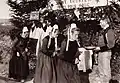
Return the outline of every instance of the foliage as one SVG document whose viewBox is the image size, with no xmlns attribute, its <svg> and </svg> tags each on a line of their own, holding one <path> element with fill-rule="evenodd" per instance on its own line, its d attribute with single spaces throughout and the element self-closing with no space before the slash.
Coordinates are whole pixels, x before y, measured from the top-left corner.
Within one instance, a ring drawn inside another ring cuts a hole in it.
<svg viewBox="0 0 120 83">
<path fill-rule="evenodd" d="M 41 9 L 39 8 L 43 8 L 46 7 L 47 3 L 47 0 L 42 0 L 30 1 L 22 0 L 22 2 L 18 3 L 17 4 L 17 0 L 16 1 L 8 0 L 7 4 L 8 2 L 8 4 L 11 8 L 12 13 L 11 16 L 12 17 L 11 21 L 14 25 L 15 26 L 19 28 L 20 28 L 25 25 L 29 24 L 29 20 L 30 21 L 29 19 L 31 10 L 32 11 L 35 11 Z"/>
<path fill-rule="evenodd" d="M 106 6 L 94 7 L 82 8 L 78 9 L 80 13 L 79 20 L 76 16 L 74 12 L 74 9 L 64 9 L 63 5 L 61 0 L 55 0 L 58 5 L 60 5 L 61 9 L 62 10 L 52 10 L 51 6 L 55 4 L 49 5 L 49 0 L 32 0 L 26 1 L 28 0 L 22 0 L 19 4 L 15 2 L 12 2 L 12 0 L 8 0 L 8 4 L 11 8 L 12 13 L 12 17 L 11 21 L 16 27 L 21 28 L 25 25 L 29 26 L 31 23 L 30 18 L 29 20 L 31 11 L 39 11 L 40 15 L 40 20 L 39 20 L 40 22 L 42 17 L 44 20 L 44 22 L 48 22 L 48 21 L 52 23 L 53 24 L 57 23 L 60 27 L 60 31 L 63 31 L 69 23 L 73 22 L 86 23 L 86 25 L 82 27 L 78 27 L 82 30 L 86 30 L 84 31 L 83 31 L 86 35 L 92 32 L 93 30 L 96 34 L 97 31 L 98 33 L 100 29 L 99 26 L 93 26 L 90 28 L 88 27 L 91 27 L 91 25 L 87 26 L 87 21 L 94 19 L 94 20 L 98 21 L 102 18 L 106 17 L 110 18 L 110 26 L 116 29 L 116 33 L 118 34 L 120 24 L 120 5 L 115 2 L 110 2 L 113 4 Z M 93 35 L 92 35 L 90 39 L 90 34 L 88 39 L 89 39 L 94 42 L 92 39 Z M 96 31 L 95 27 L 99 27 L 98 28 Z M 98 22 L 97 24 L 99 24 Z M 83 29 L 84 28 L 86 29 Z"/>
</svg>

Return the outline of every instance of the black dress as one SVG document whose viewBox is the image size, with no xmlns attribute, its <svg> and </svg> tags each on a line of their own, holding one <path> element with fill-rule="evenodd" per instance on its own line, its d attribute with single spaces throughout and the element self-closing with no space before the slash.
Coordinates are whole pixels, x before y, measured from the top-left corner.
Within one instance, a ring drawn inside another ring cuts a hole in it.
<svg viewBox="0 0 120 83">
<path fill-rule="evenodd" d="M 56 83 L 56 77 L 57 79 L 56 75 L 56 71 L 55 68 L 54 59 L 52 57 L 53 53 L 55 50 L 55 41 L 53 37 L 51 40 L 51 42 L 49 48 L 48 47 L 49 38 L 51 37 L 47 36 L 43 39 L 43 42 L 42 47 L 38 55 L 38 58 L 36 68 L 34 80 L 34 83 Z"/>
<path fill-rule="evenodd" d="M 27 48 L 27 43 L 28 39 L 25 39 L 21 37 L 18 37 L 18 39 L 14 45 L 12 49 L 12 57 L 9 62 L 9 77 L 12 78 L 21 80 L 22 79 L 26 79 L 29 73 L 29 72 L 28 57 L 26 52 L 25 51 L 26 46 Z M 17 51 L 20 55 L 21 56 L 17 56 Z"/>
<path fill-rule="evenodd" d="M 116 80 L 119 81 L 120 79 L 120 39 L 115 45 L 115 46 L 112 50 L 111 63 L 111 74 L 112 80 Z"/>
<path fill-rule="evenodd" d="M 76 41 L 70 41 L 69 44 L 68 51 L 66 51 L 66 41 L 63 41 L 61 45 L 61 48 L 60 53 L 58 57 L 60 59 L 58 59 L 56 64 L 57 76 L 57 83 L 81 83 L 81 78 L 80 80 L 79 72 L 76 65 L 74 64 L 75 62 L 75 58 L 78 56 L 74 56 L 79 54 L 76 54 L 78 50 L 78 45 Z"/>
</svg>

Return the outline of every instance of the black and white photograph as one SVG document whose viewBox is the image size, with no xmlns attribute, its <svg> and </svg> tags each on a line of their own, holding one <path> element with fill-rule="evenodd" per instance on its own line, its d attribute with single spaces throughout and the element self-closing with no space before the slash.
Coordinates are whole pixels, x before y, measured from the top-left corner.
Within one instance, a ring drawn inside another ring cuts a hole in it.
<svg viewBox="0 0 120 83">
<path fill-rule="evenodd" d="M 0 83 L 120 83 L 120 0 L 0 0 Z"/>
</svg>

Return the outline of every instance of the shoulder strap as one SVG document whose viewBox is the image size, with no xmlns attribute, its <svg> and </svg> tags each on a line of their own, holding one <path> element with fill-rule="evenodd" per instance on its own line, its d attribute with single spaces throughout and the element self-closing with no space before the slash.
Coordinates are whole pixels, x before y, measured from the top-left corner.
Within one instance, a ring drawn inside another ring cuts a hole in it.
<svg viewBox="0 0 120 83">
<path fill-rule="evenodd" d="M 105 45 L 107 45 L 107 40 L 105 34 L 103 36 Z"/>
</svg>

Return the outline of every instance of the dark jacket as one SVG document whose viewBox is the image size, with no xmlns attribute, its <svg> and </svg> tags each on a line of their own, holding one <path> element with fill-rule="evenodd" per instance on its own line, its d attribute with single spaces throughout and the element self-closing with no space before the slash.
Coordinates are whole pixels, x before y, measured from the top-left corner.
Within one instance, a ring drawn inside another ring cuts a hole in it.
<svg viewBox="0 0 120 83">
<path fill-rule="evenodd" d="M 99 46 L 101 50 L 99 51 L 105 51 L 109 50 L 114 47 L 115 43 L 115 37 L 114 30 L 109 28 L 108 28 L 106 29 L 105 29 L 103 33 L 99 36 L 98 45 Z M 106 35 L 107 33 L 107 37 Z"/>
</svg>

